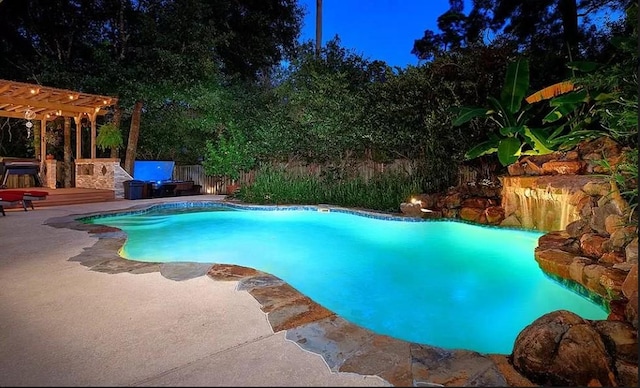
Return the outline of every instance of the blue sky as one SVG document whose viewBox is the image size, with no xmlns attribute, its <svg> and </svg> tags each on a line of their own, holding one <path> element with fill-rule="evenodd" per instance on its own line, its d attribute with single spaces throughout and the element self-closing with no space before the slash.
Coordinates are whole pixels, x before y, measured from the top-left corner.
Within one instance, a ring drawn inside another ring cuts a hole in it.
<svg viewBox="0 0 640 388">
<path fill-rule="evenodd" d="M 426 28 L 438 32 L 437 18 L 449 8 L 449 0 L 323 0 L 322 23 L 323 27 L 322 34 L 323 43 L 331 39 L 337 34 L 340 38 L 342 47 L 352 50 L 370 60 L 383 60 L 391 66 L 405 67 L 418 64 L 418 60 L 411 52 L 415 40 L 422 37 Z M 301 37 L 302 41 L 315 40 L 316 0 L 299 0 L 302 7 L 306 8 L 307 13 L 305 17 Z"/>
</svg>

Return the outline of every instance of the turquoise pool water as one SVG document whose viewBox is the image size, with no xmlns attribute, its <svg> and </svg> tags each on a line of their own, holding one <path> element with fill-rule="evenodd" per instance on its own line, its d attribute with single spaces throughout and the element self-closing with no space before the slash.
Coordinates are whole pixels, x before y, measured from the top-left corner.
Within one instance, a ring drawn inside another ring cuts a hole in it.
<svg viewBox="0 0 640 388">
<path fill-rule="evenodd" d="M 486 227 L 451 221 L 413 222 L 380 219 L 334 211 L 288 210 L 284 211 L 223 209 L 204 211 L 162 209 L 144 213 L 92 218 L 89 222 L 117 227 L 126 232 L 128 238 L 120 253 L 122 257 L 139 261 L 224 263 L 251 267 L 277 276 L 317 302 L 349 321 L 378 333 L 409 341 L 452 349 L 461 348 L 486 353 L 511 353 L 516 336 L 526 326 L 545 313 L 561 309 L 570 310 L 587 319 L 606 319 L 607 313 L 603 307 L 555 282 L 543 274 L 534 259 L 533 252 L 542 233 Z"/>
</svg>

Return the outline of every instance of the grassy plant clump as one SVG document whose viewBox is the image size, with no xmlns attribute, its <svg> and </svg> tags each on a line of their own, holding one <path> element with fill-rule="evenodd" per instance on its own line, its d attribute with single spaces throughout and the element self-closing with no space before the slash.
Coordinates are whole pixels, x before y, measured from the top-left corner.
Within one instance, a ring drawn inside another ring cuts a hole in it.
<svg viewBox="0 0 640 388">
<path fill-rule="evenodd" d="M 622 195 L 630 206 L 630 210 L 629 219 L 632 220 L 637 217 L 638 195 L 638 148 L 624 152 L 624 160 L 613 169 L 612 174 L 612 178 L 616 183 Z"/>
<path fill-rule="evenodd" d="M 360 178 L 332 180 L 316 176 L 298 176 L 273 167 L 262 167 L 256 174 L 255 181 L 250 185 L 243 187 L 236 196 L 246 202 L 260 204 L 304 204 L 308 205 L 325 204 L 390 212 L 398 212 L 400 203 L 405 202 L 412 196 L 420 192 L 420 182 L 416 178 L 396 173 L 385 173 L 368 180 Z"/>
<path fill-rule="evenodd" d="M 630 223 L 635 224 L 637 220 L 638 194 L 638 148 L 626 150 L 623 154 L 622 161 L 613 166 L 604 158 L 598 161 L 598 165 L 605 169 L 611 182 L 617 187 L 621 195 L 629 205 L 629 213 L 627 216 Z"/>
</svg>

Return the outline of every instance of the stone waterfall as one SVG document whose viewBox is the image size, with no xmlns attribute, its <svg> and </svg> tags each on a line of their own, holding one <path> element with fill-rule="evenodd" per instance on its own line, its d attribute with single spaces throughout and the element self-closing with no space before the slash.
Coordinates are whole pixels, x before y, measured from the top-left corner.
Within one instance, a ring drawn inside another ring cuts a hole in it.
<svg viewBox="0 0 640 388">
<path fill-rule="evenodd" d="M 581 218 L 580 212 L 589 198 L 581 189 L 587 182 L 595 180 L 593 176 L 575 175 L 547 175 L 543 176 L 508 176 L 500 177 L 502 188 L 501 192 L 502 206 L 505 212 L 505 219 L 501 224 L 507 226 L 514 226 L 546 232 L 564 230 L 568 224 Z"/>
</svg>

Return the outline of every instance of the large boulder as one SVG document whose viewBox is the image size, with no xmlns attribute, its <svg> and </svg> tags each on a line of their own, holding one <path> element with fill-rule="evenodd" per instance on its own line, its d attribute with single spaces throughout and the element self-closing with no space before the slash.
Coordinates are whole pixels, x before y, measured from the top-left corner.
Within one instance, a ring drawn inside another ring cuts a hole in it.
<svg viewBox="0 0 640 388">
<path fill-rule="evenodd" d="M 534 251 L 534 257 L 542 270 L 546 273 L 556 275 L 569 280 L 571 277 L 570 266 L 576 256 L 577 255 L 558 249 L 550 249 L 544 250 L 537 248 Z"/>
<path fill-rule="evenodd" d="M 614 363 L 600 334 L 585 320 L 573 313 L 565 310 L 559 310 L 547 314 L 539 318 L 523 330 L 516 339 L 513 352 L 511 356 L 514 367 L 533 382 L 543 385 L 566 386 L 618 386 L 613 367 Z"/>
</svg>

